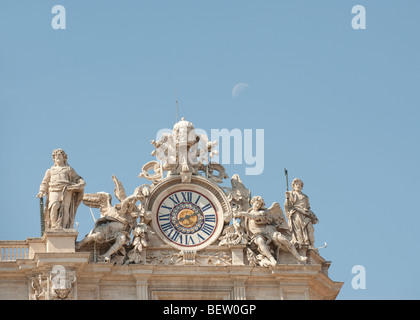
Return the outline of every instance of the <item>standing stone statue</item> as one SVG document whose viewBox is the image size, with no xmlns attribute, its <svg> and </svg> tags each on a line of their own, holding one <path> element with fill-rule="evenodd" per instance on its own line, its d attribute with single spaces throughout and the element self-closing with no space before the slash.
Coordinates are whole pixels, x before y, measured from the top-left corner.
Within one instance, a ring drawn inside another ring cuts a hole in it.
<svg viewBox="0 0 420 320">
<path fill-rule="evenodd" d="M 67 154 L 61 149 L 55 149 L 52 154 L 54 165 L 49 169 L 46 172 L 40 187 L 37 197 L 40 198 L 47 196 L 44 212 L 44 218 L 46 229 L 72 229 L 75 219 L 77 209 L 83 198 L 85 182 L 67 163 Z"/>
<path fill-rule="evenodd" d="M 306 195 L 302 193 L 303 183 L 299 178 L 295 178 L 292 183 L 292 187 L 293 191 L 286 191 L 285 211 L 287 215 L 289 225 L 292 231 L 292 238 L 291 243 L 301 245 L 308 245 L 310 249 L 314 249 L 314 229 L 313 225 L 318 222 L 316 215 L 310 210 L 309 199 Z"/>
</svg>

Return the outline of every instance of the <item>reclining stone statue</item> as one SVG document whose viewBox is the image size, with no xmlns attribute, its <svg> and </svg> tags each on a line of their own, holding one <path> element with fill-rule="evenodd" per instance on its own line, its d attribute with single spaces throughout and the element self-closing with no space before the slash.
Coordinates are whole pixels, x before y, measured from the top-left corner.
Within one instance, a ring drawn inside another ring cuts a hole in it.
<svg viewBox="0 0 420 320">
<path fill-rule="evenodd" d="M 261 196 L 254 196 L 251 200 L 252 207 L 246 212 L 240 212 L 234 213 L 234 217 L 245 217 L 245 228 L 248 232 L 251 241 L 257 245 L 258 251 L 263 259 L 268 260 L 270 265 L 274 266 L 277 265 L 277 261 L 271 252 L 270 248 L 270 244 L 274 245 L 278 254 L 280 248 L 283 248 L 290 252 L 299 262 L 305 262 L 307 257 L 300 256 L 293 244 L 290 241 L 290 231 L 280 206 L 276 201 L 270 208 L 264 208 L 265 202 Z"/>
</svg>

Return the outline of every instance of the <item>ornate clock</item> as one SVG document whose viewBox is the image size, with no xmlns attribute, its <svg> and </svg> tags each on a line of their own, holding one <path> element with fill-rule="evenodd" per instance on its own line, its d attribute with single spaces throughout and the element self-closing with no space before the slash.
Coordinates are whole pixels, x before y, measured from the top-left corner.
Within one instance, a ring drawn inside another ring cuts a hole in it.
<svg viewBox="0 0 420 320">
<path fill-rule="evenodd" d="M 152 224 L 155 231 L 160 238 L 166 243 L 180 250 L 200 250 L 214 242 L 219 237 L 224 225 L 224 214 L 226 214 L 227 202 L 226 198 L 221 190 L 205 179 L 197 176 L 192 179 L 189 183 L 181 183 L 180 178 L 176 178 L 165 181 L 162 185 L 158 185 L 150 197 L 149 209 L 152 213 Z"/>
</svg>

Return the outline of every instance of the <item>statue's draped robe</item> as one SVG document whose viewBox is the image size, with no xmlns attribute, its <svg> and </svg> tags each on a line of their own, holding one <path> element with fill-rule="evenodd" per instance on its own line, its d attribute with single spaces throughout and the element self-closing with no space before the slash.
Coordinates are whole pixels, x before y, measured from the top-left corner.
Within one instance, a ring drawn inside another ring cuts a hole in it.
<svg viewBox="0 0 420 320">
<path fill-rule="evenodd" d="M 65 197 L 70 195 L 71 199 L 69 211 L 69 218 L 66 225 L 61 225 L 62 221 L 62 207 L 59 211 L 58 224 L 63 228 L 68 229 L 73 228 L 77 209 L 83 198 L 83 188 L 77 191 L 73 190 L 67 190 L 69 185 L 77 184 L 82 178 L 76 173 L 74 169 L 67 165 L 62 167 L 58 166 L 53 166 L 49 169 L 46 172 L 40 187 L 40 190 L 48 194 L 45 206 L 44 217 L 45 225 L 51 228 L 50 221 L 50 213 L 53 203 L 62 201 Z"/>
<path fill-rule="evenodd" d="M 293 243 L 315 245 L 312 243 L 310 243 L 311 238 L 310 234 L 312 226 L 313 221 L 318 219 L 317 218 L 314 213 L 310 210 L 309 199 L 306 195 L 300 192 L 293 191 L 290 196 L 289 201 L 286 200 L 285 209 L 287 215 L 289 226 L 292 231 L 292 238 L 291 242 Z"/>
</svg>

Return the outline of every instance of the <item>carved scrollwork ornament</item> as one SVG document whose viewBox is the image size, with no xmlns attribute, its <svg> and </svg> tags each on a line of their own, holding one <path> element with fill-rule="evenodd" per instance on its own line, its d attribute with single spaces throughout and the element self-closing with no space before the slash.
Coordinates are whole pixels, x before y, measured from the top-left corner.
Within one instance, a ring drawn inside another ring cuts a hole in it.
<svg viewBox="0 0 420 320">
<path fill-rule="evenodd" d="M 151 161 L 143 165 L 141 172 L 138 176 L 138 177 L 147 179 L 148 180 L 153 182 L 153 184 L 157 184 L 163 177 L 163 169 L 161 163 L 160 163 L 156 161 Z M 150 173 L 150 170 L 153 170 L 153 173 Z"/>
</svg>

